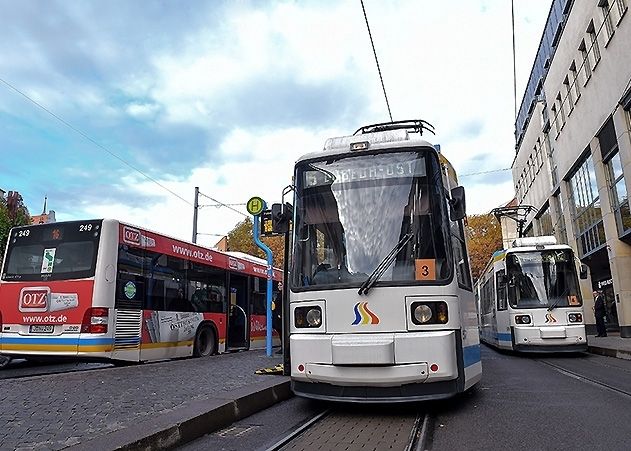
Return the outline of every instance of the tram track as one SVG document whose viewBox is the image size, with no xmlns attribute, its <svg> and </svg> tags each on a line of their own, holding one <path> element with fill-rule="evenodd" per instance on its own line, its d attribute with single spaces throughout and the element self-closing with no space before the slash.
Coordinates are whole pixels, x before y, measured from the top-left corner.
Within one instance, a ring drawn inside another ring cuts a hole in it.
<svg viewBox="0 0 631 451">
<path fill-rule="evenodd" d="M 361 449 L 365 451 L 387 449 L 406 451 L 425 451 L 430 443 L 431 425 L 432 423 L 430 413 L 422 412 L 415 415 L 395 415 L 378 412 L 365 414 L 338 410 L 328 409 L 317 414 L 293 430 L 264 451 L 294 451 L 318 449 L 323 451 L 330 450 Z"/>
<path fill-rule="evenodd" d="M 537 359 L 537 361 L 554 369 L 558 372 L 567 376 L 598 387 L 624 396 L 631 399 L 631 391 L 626 390 L 618 388 L 610 384 L 600 381 L 595 378 L 591 377 L 585 375 L 548 361 L 540 359 Z"/>
</svg>

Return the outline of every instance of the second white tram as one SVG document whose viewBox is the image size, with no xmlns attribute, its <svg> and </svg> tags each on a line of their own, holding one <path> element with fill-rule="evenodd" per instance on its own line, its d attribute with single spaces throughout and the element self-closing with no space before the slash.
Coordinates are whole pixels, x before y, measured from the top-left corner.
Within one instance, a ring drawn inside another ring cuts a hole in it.
<svg viewBox="0 0 631 451">
<path fill-rule="evenodd" d="M 464 189 L 458 187 L 455 174 L 449 163 L 432 145 L 421 138 L 425 123 L 421 120 L 364 127 L 351 136 L 328 139 L 322 152 L 305 155 L 295 165 L 295 203 L 289 298 L 289 335 L 292 389 L 297 395 L 310 398 L 355 402 L 399 402 L 445 398 L 466 390 L 481 380 L 482 369 L 476 310 L 463 227 L 464 211 Z"/>
<path fill-rule="evenodd" d="M 476 291 L 480 321 L 480 335 L 482 341 L 500 349 L 531 352 L 578 352 L 587 350 L 587 344 L 582 299 L 577 275 L 576 262 L 572 249 L 566 245 L 557 245 L 555 237 L 545 236 L 516 239 L 512 248 L 495 252 L 481 277 L 476 283 Z"/>
</svg>

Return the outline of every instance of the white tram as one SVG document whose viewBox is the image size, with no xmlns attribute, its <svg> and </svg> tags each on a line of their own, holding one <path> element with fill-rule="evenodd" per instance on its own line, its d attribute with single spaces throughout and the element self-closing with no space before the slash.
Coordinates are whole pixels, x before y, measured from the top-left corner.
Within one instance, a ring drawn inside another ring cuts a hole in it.
<svg viewBox="0 0 631 451">
<path fill-rule="evenodd" d="M 445 398 L 467 390 L 480 380 L 482 371 L 477 319 L 463 226 L 465 214 L 464 189 L 459 187 L 452 167 L 435 147 L 420 137 L 429 125 L 422 120 L 364 126 L 353 135 L 327 140 L 323 151 L 302 156 L 295 165 L 295 197 L 289 282 L 288 327 L 292 389 L 298 395 L 310 398 L 356 402 L 400 402 Z"/>
<path fill-rule="evenodd" d="M 554 236 L 518 238 L 510 249 L 496 251 L 476 284 L 480 322 L 480 337 L 483 342 L 501 349 L 534 352 L 575 352 L 588 350 L 584 323 L 583 304 L 576 269 L 576 261 L 572 249 L 566 245 L 557 245 Z M 586 270 L 581 269 L 581 278 L 586 278 Z"/>
</svg>

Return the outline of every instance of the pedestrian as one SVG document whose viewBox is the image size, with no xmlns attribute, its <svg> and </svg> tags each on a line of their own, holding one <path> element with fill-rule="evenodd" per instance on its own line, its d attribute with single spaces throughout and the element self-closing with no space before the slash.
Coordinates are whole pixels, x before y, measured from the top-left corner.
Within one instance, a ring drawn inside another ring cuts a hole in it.
<svg viewBox="0 0 631 451">
<path fill-rule="evenodd" d="M 596 322 L 597 333 L 596 337 L 605 337 L 607 336 L 605 324 L 606 311 L 605 304 L 605 299 L 601 291 L 593 291 L 594 299 L 594 311 Z"/>
</svg>

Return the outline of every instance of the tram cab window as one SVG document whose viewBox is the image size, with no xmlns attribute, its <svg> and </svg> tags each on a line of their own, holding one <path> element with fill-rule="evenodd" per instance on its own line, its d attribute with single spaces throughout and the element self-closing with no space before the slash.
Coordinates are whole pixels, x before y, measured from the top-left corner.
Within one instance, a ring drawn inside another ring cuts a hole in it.
<svg viewBox="0 0 631 451">
<path fill-rule="evenodd" d="M 496 273 L 496 286 L 497 308 L 498 311 L 505 310 L 507 309 L 507 297 L 506 293 L 505 272 L 504 270 L 501 270 Z"/>
<path fill-rule="evenodd" d="M 448 245 L 450 241 L 449 222 L 441 179 L 438 161 L 434 156 L 428 158 L 424 152 L 391 152 L 387 154 L 366 155 L 305 164 L 304 172 L 297 172 L 296 230 L 294 271 L 294 285 L 301 287 L 333 285 L 360 286 L 387 255 L 397 247 L 401 247 L 391 265 L 387 267 L 377 284 L 433 283 L 450 279 L 452 267 L 448 253 Z M 421 276 L 416 267 L 422 264 L 431 269 Z"/>
</svg>

